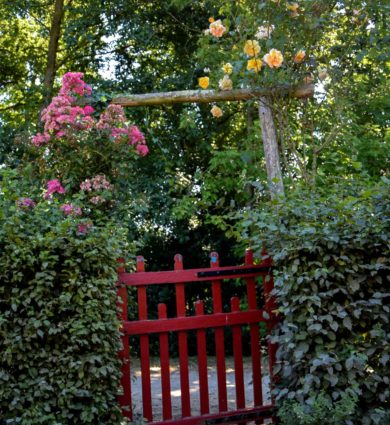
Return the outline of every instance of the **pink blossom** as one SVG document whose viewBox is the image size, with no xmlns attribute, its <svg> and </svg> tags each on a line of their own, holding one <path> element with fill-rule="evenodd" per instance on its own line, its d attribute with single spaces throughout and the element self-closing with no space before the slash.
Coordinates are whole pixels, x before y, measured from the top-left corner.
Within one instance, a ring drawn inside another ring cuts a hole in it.
<svg viewBox="0 0 390 425">
<path fill-rule="evenodd" d="M 114 127 L 121 127 L 125 122 L 125 114 L 122 106 L 118 105 L 109 105 L 107 109 L 101 115 L 99 120 L 97 124 L 97 128 L 102 129 L 108 129 Z"/>
<path fill-rule="evenodd" d="M 88 105 L 87 104 L 84 108 L 84 114 L 86 115 L 90 115 L 94 112 L 94 108 L 92 106 Z"/>
<path fill-rule="evenodd" d="M 44 198 L 47 199 L 52 197 L 53 193 L 57 193 L 61 194 L 65 193 L 65 189 L 64 188 L 61 184 L 58 179 L 54 179 L 47 182 L 47 190 L 44 195 Z"/>
<path fill-rule="evenodd" d="M 95 196 L 90 199 L 90 202 L 95 205 L 97 205 L 101 204 L 106 200 L 101 196 Z"/>
<path fill-rule="evenodd" d="M 18 207 L 26 209 L 31 209 L 35 208 L 36 204 L 31 198 L 20 198 L 16 203 Z"/>
<path fill-rule="evenodd" d="M 72 204 L 64 204 L 60 206 L 60 210 L 64 212 L 65 215 L 70 215 L 77 216 L 82 215 L 82 211 L 80 207 L 76 207 Z"/>
<path fill-rule="evenodd" d="M 128 135 L 129 133 L 130 143 L 133 145 L 137 144 L 142 143 L 145 141 L 145 137 L 143 134 L 136 125 L 132 125 L 129 130 Z"/>
<path fill-rule="evenodd" d="M 40 134 L 42 133 L 38 133 L 32 138 L 32 142 L 35 146 L 39 147 L 46 144 L 50 139 L 50 135 L 46 133 Z"/>
<path fill-rule="evenodd" d="M 91 87 L 84 82 L 82 78 L 83 78 L 84 74 L 79 72 L 75 73 L 69 72 L 64 74 L 62 80 L 62 86 L 59 93 L 67 95 L 76 94 L 80 96 L 90 95 L 92 91 Z"/>
<path fill-rule="evenodd" d="M 83 191 L 89 192 L 93 190 L 95 191 L 104 190 L 112 190 L 113 186 L 109 183 L 104 175 L 97 175 L 91 179 L 87 179 L 83 182 L 80 185 L 80 189 Z"/>
<path fill-rule="evenodd" d="M 87 191 L 87 192 L 92 190 L 91 183 L 92 182 L 88 179 L 85 180 L 85 181 L 80 184 L 80 189 L 83 191 Z"/>
<path fill-rule="evenodd" d="M 77 233 L 81 235 L 85 235 L 89 229 L 90 227 L 91 229 L 92 225 L 91 223 L 79 223 L 77 227 Z"/>
<path fill-rule="evenodd" d="M 147 146 L 147 145 L 142 144 L 138 144 L 136 147 L 136 149 L 139 155 L 142 156 L 146 156 L 148 154 L 149 150 Z"/>
</svg>

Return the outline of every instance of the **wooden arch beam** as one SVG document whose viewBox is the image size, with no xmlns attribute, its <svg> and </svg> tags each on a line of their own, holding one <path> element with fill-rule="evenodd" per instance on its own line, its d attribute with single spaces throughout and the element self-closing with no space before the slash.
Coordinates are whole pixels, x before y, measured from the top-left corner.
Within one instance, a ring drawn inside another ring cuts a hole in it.
<svg viewBox="0 0 390 425">
<path fill-rule="evenodd" d="M 127 94 L 119 95 L 113 98 L 111 103 L 127 107 L 150 106 L 155 106 L 180 103 L 206 103 L 230 101 L 243 101 L 276 95 L 287 95 L 298 98 L 305 98 L 313 96 L 314 92 L 314 84 L 307 84 L 295 88 L 285 85 L 268 88 L 238 89 L 224 91 L 208 90 L 191 90 L 164 92 L 158 93 L 136 94 Z"/>
</svg>

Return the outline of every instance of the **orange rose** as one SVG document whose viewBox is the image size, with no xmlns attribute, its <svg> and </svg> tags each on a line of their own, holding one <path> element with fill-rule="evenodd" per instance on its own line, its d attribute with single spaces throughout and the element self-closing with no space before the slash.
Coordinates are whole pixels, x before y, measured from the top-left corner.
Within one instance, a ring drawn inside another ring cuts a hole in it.
<svg viewBox="0 0 390 425">
<path fill-rule="evenodd" d="M 211 34 L 215 37 L 222 37 L 226 30 L 226 27 L 222 24 L 221 20 L 217 20 L 217 21 L 212 22 L 209 27 L 210 31 Z"/>
<path fill-rule="evenodd" d="M 305 51 L 303 50 L 299 50 L 295 55 L 293 59 L 293 60 L 296 64 L 300 64 L 304 59 L 306 55 Z"/>
<path fill-rule="evenodd" d="M 284 59 L 282 54 L 279 50 L 275 49 L 271 49 L 269 53 L 265 55 L 263 59 L 266 64 L 271 68 L 279 68 L 282 64 Z"/>
<path fill-rule="evenodd" d="M 211 111 L 210 111 L 213 116 L 213 117 L 218 118 L 222 116 L 223 114 L 223 113 L 222 109 L 215 105 L 211 108 Z"/>
</svg>

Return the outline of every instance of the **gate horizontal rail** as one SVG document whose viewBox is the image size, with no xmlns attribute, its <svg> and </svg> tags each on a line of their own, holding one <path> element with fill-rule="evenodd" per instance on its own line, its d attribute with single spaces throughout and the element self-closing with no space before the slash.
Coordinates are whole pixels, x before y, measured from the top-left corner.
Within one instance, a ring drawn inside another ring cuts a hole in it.
<svg viewBox="0 0 390 425">
<path fill-rule="evenodd" d="M 174 271 L 152 272 L 145 272 L 143 257 L 137 257 L 137 272 L 127 274 L 122 267 L 119 271 L 118 279 L 122 328 L 122 349 L 119 355 L 122 362 L 122 376 L 121 381 L 123 392 L 119 399 L 124 416 L 133 419 L 131 383 L 129 336 L 138 335 L 140 342 L 140 361 L 142 380 L 142 393 L 143 417 L 155 425 L 215 425 L 221 423 L 235 422 L 241 424 L 262 418 L 274 418 L 275 407 L 271 399 L 271 404 L 263 404 L 261 357 L 259 323 L 264 322 L 268 335 L 278 319 L 274 311 L 276 307 L 275 301 L 271 294 L 273 284 L 271 259 L 268 258 L 258 265 L 254 264 L 252 251 L 247 251 L 245 258 L 245 265 L 236 267 L 219 267 L 218 253 L 212 253 L 210 268 L 183 270 L 183 256 L 176 254 Z M 151 334 L 157 334 L 160 347 L 162 421 L 153 418 L 149 339 Z M 147 287 L 162 284 L 174 285 L 176 309 L 176 317 L 168 318 L 166 304 L 158 303 L 158 320 L 148 319 Z M 168 335 L 173 332 L 177 333 L 180 373 L 181 417 L 173 418 L 172 408 L 169 343 Z M 200 403 L 200 415 L 193 415 L 191 411 L 189 376 L 188 341 L 187 331 L 195 331 L 197 348 Z M 214 328 L 218 392 L 218 413 L 210 413 L 206 335 L 206 329 Z M 185 289 L 188 284 L 211 282 L 213 312 L 205 314 L 204 302 L 200 299 L 194 303 L 195 315 L 188 315 L 189 311 L 185 296 Z M 231 328 L 234 365 L 236 408 L 228 410 L 224 328 Z M 245 324 L 249 326 L 254 406 L 246 407 L 243 363 L 243 349 L 242 328 Z M 241 279 L 246 283 L 247 309 L 242 311 L 239 297 L 231 297 L 230 312 L 223 311 L 222 298 L 222 290 L 229 289 L 228 284 L 231 279 Z M 127 286 L 137 287 L 138 313 L 138 320 L 130 321 L 127 315 Z M 270 380 L 273 378 L 272 371 L 275 360 L 276 345 L 267 340 Z M 258 308 L 257 277 L 263 277 L 263 287 L 264 308 Z"/>
</svg>

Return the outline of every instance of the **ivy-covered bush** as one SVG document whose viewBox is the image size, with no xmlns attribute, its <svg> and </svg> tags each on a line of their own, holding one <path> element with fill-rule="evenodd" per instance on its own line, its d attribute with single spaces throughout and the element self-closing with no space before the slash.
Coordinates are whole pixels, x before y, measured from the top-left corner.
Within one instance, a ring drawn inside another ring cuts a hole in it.
<svg viewBox="0 0 390 425">
<path fill-rule="evenodd" d="M 389 181 L 384 179 L 379 187 L 359 190 L 354 185 L 340 187 L 325 196 L 313 193 L 299 193 L 284 200 L 276 201 L 270 206 L 257 211 L 247 212 L 240 216 L 245 241 L 259 251 L 265 245 L 275 264 L 275 291 L 282 321 L 273 338 L 279 344 L 277 372 L 280 380 L 277 395 L 280 403 L 285 399 L 308 403 L 321 391 L 333 402 L 339 401 L 347 389 L 358 396 L 352 424 L 390 424 L 390 307 L 389 268 L 390 192 Z"/>
<path fill-rule="evenodd" d="M 119 391 L 120 366 L 117 356 L 120 346 L 119 325 L 116 306 L 116 270 L 121 238 L 117 236 L 108 222 L 104 227 L 88 223 L 80 216 L 65 213 L 56 199 L 38 202 L 18 197 L 17 183 L 3 170 L 0 183 L 0 403 L 0 422 L 12 424 L 119 424 L 121 416 L 116 398 Z"/>
</svg>

